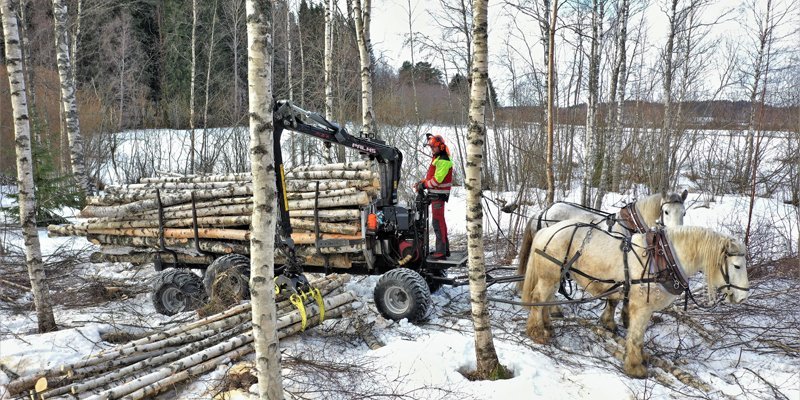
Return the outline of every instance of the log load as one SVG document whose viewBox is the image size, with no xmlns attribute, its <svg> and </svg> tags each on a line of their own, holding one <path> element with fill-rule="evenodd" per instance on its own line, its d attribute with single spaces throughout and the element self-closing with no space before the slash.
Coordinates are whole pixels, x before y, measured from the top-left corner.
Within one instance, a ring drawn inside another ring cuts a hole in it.
<svg viewBox="0 0 800 400">
<path fill-rule="evenodd" d="M 160 250 L 163 261 L 193 264 L 203 264 L 221 254 L 249 254 L 250 229 L 252 209 L 252 179 L 249 173 L 242 174 L 178 176 L 171 174 L 164 176 L 143 178 L 137 183 L 107 187 L 104 196 L 90 196 L 80 215 L 83 219 L 74 224 L 48 226 L 50 236 L 83 236 L 102 247 L 90 257 L 95 263 L 102 261 L 144 263 Z M 362 258 L 361 209 L 375 200 L 380 188 L 378 176 L 370 161 L 301 166 L 286 171 L 286 199 L 298 255 L 305 258 L 308 265 L 325 265 L 325 257 L 331 266 L 346 268 Z M 345 239 L 338 245 L 316 249 L 317 229 L 321 239 Z M 119 247 L 129 248 L 126 252 L 119 253 Z M 276 253 L 276 262 L 282 262 L 280 255 Z M 163 251 L 162 242 L 169 251 Z"/>
<path fill-rule="evenodd" d="M 7 385 L 8 395 L 15 396 L 29 394 L 30 398 L 43 399 L 60 398 L 119 399 L 139 399 L 153 397 L 177 384 L 191 379 L 225 364 L 229 364 L 254 351 L 250 302 L 245 302 L 216 314 L 151 333 L 141 338 L 88 355 L 81 360 L 15 379 Z M 324 319 L 339 318 L 359 307 L 355 293 L 344 290 L 344 285 L 349 279 L 349 275 L 332 274 L 311 282 L 323 295 L 323 311 L 314 299 L 308 298 L 304 305 L 304 313 L 287 299 L 276 303 L 278 338 L 282 339 L 320 324 L 324 313 Z"/>
</svg>

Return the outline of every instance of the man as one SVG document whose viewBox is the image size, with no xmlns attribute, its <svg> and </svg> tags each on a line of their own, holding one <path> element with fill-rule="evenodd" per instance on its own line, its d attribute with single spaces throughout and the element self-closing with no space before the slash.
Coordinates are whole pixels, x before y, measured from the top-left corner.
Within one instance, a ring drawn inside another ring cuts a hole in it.
<svg viewBox="0 0 800 400">
<path fill-rule="evenodd" d="M 444 215 L 445 207 L 445 202 L 449 200 L 449 196 L 452 183 L 452 162 L 450 158 L 450 152 L 441 136 L 427 133 L 427 144 L 432 150 L 432 160 L 425 178 L 417 184 L 417 191 L 427 189 L 431 200 L 433 228 L 435 233 L 436 239 L 435 251 L 430 255 L 435 259 L 442 259 L 449 256 L 449 244 L 447 234 L 447 227 Z"/>
</svg>

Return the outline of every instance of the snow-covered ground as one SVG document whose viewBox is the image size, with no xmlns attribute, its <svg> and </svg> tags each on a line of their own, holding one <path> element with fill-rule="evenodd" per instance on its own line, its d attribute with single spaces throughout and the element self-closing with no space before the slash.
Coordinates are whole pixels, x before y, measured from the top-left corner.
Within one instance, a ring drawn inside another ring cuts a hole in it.
<svg viewBox="0 0 800 400">
<path fill-rule="evenodd" d="M 513 372 L 513 379 L 498 381 L 470 381 L 462 374 L 476 367 L 467 287 L 444 287 L 433 295 L 434 306 L 425 322 L 418 324 L 387 321 L 376 312 L 371 293 L 379 277 L 354 277 L 347 286 L 361 297 L 375 335 L 387 345 L 371 351 L 355 332 L 353 319 L 327 320 L 323 325 L 282 341 L 284 386 L 291 397 L 327 399 L 378 398 L 427 399 L 488 399 L 707 398 L 800 399 L 800 303 L 797 299 L 800 279 L 796 270 L 788 276 L 753 279 L 750 299 L 742 305 L 721 305 L 709 311 L 691 307 L 684 313 L 679 305 L 656 315 L 645 337 L 645 351 L 660 359 L 667 360 L 712 390 L 705 392 L 677 379 L 668 371 L 651 365 L 648 379 L 632 379 L 622 373 L 620 363 L 607 351 L 618 345 L 590 329 L 602 310 L 600 302 L 564 308 L 565 318 L 554 321 L 557 338 L 549 346 L 534 344 L 524 333 L 526 311 L 516 306 L 493 302 L 491 309 L 495 344 L 500 361 Z M 115 329 L 145 329 L 158 326 L 170 318 L 156 314 L 146 293 L 133 293 L 129 296 L 83 307 L 56 304 L 56 321 L 65 329 L 44 335 L 33 334 L 36 328 L 35 314 L 29 310 L 0 306 L 0 399 L 12 373 L 23 375 L 73 361 L 107 346 L 99 336 Z M 737 235 L 744 230 L 748 200 L 733 196 L 718 197 L 711 202 L 692 192 L 687 202 L 686 224 L 708 226 Z M 788 254 L 798 240 L 797 209 L 774 199 L 758 199 L 754 209 L 755 227 L 770 227 L 772 242 L 766 247 L 776 254 Z M 155 276 L 151 267 L 134 268 L 127 264 L 79 264 L 72 273 L 140 285 Z M 211 398 L 229 367 L 222 364 L 217 370 L 162 397 L 186 399 Z M 47 238 L 43 232 L 40 236 L 47 259 L 92 249 L 90 244 L 80 239 Z M 454 235 L 465 234 L 463 191 L 456 191 L 448 207 L 448 222 Z M 517 300 L 509 283 L 490 286 L 489 296 Z M 603 206 L 610 211 L 630 198 L 610 193 Z M 487 247 L 488 264 L 496 265 L 501 258 Z M 21 246 L 21 238 L 12 234 L 9 242 Z M 513 194 L 487 194 L 487 198 L 509 197 Z M 496 225 L 487 218 L 486 229 L 491 233 Z M 254 399 L 258 396 L 241 392 L 238 397 Z M 537 211 L 532 207 L 521 210 L 531 216 Z M 450 270 L 449 275 L 462 275 L 467 271 Z M 702 280 L 695 278 L 692 283 L 699 289 Z M 484 207 L 497 214 L 490 202 Z M 61 293 L 53 293 L 57 303 Z"/>
</svg>

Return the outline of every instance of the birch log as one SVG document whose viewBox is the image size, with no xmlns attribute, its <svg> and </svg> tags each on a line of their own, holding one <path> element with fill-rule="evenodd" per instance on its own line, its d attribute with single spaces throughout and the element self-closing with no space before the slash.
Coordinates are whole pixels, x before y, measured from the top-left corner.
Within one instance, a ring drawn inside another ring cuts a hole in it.
<svg viewBox="0 0 800 400">
<path fill-rule="evenodd" d="M 371 171 L 360 170 L 356 171 L 339 170 L 337 171 L 302 171 L 290 172 L 286 174 L 286 179 L 294 179 L 317 180 L 321 179 L 334 180 L 338 179 L 355 180 L 372 180 L 376 178 L 375 174 Z"/>
<path fill-rule="evenodd" d="M 194 183 L 217 182 L 247 182 L 252 181 L 252 173 L 233 173 L 235 174 L 219 175 L 195 176 L 167 177 L 146 177 L 140 179 L 140 183 L 164 183 L 168 182 L 177 183 Z"/>
<path fill-rule="evenodd" d="M 369 170 L 372 166 L 372 162 L 368 161 L 354 161 L 354 162 L 323 164 L 319 164 L 303 165 L 295 167 L 288 171 L 290 173 L 296 172 L 317 171 L 328 171 L 345 170 L 352 171 Z"/>
<path fill-rule="evenodd" d="M 136 265 L 142 265 L 154 262 L 155 253 L 146 253 L 140 252 L 129 254 L 109 254 L 101 252 L 94 252 L 89 256 L 89 261 L 93 263 L 111 262 L 118 263 L 127 262 Z M 214 261 L 214 257 L 210 256 L 196 256 L 177 253 L 177 260 L 172 253 L 161 253 L 162 261 L 168 263 L 197 264 L 195 265 L 209 265 Z"/>
<path fill-rule="evenodd" d="M 122 216 L 139 212 L 158 209 L 158 205 L 155 199 L 148 199 L 117 206 L 87 206 L 81 212 L 81 217 L 111 217 Z M 202 200 L 229 197 L 252 195 L 253 190 L 251 186 L 241 186 L 228 189 L 214 189 L 194 192 L 196 200 Z M 178 194 L 162 196 L 161 201 L 162 207 L 183 203 L 187 203 L 191 201 L 191 194 L 188 192 Z"/>
<path fill-rule="evenodd" d="M 330 198 L 320 198 L 315 204 L 315 199 L 297 200 L 290 200 L 288 204 L 290 210 L 305 209 L 314 209 L 316 204 L 317 208 L 330 208 L 341 207 L 364 206 L 369 204 L 370 199 L 366 192 L 360 192 L 356 194 Z"/>
<path fill-rule="evenodd" d="M 160 248 L 158 239 L 153 237 L 130 237 L 107 235 L 88 234 L 87 238 L 91 243 L 119 246 L 144 247 L 156 249 Z M 246 255 L 249 254 L 249 246 L 240 243 L 222 242 L 210 240 L 201 240 L 197 243 L 202 251 L 220 254 L 227 254 L 234 253 Z M 194 249 L 194 240 L 182 239 L 165 238 L 164 241 L 166 246 L 170 248 L 177 248 Z"/>
</svg>

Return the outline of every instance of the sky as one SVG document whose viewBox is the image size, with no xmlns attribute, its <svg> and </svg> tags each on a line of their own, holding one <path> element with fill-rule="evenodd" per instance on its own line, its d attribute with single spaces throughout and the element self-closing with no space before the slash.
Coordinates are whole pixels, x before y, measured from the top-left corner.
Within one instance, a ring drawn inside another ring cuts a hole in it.
<svg viewBox="0 0 800 400">
<path fill-rule="evenodd" d="M 747 3 L 755 1 L 759 9 L 763 9 L 767 0 L 711 0 L 699 17 L 705 22 L 716 22 L 702 38 L 707 41 L 720 40 L 703 59 L 709 63 L 704 79 L 704 84 L 709 92 L 713 92 L 720 84 L 719 76 L 724 65 L 723 57 L 726 53 L 726 41 L 743 51 L 749 43 L 747 32 L 748 26 L 752 25 L 752 16 L 746 8 Z M 508 32 L 514 21 L 525 34 L 531 49 L 531 56 L 537 63 L 543 58 L 539 37 L 539 29 L 533 21 L 512 11 L 501 0 L 489 0 L 489 42 L 490 74 L 501 93 L 501 100 L 507 96 L 510 75 L 504 66 L 509 59 L 506 42 L 516 47 L 521 54 L 528 51 L 519 35 Z M 410 60 L 410 49 L 405 43 L 409 31 L 408 20 L 409 0 L 373 0 L 371 37 L 377 57 L 381 57 L 394 67 L 399 68 L 403 61 Z M 641 18 L 646 18 L 644 27 L 649 44 L 644 57 L 652 64 L 659 60 L 659 53 L 665 42 L 668 29 L 668 21 L 664 11 L 667 7 L 667 0 L 633 1 L 633 5 L 645 6 L 644 12 L 630 15 L 629 34 Z M 439 7 L 439 0 L 410 0 L 413 31 L 436 38 L 440 35 L 432 15 Z M 777 9 L 794 5 L 796 9 L 787 16 L 781 35 L 785 35 L 800 27 L 800 7 L 791 0 L 773 0 Z M 557 38 L 557 62 L 563 71 L 572 58 L 571 45 L 566 44 L 564 38 Z M 736 88 L 729 88 L 722 95 L 729 98 L 741 97 L 744 93 Z M 441 61 L 429 60 L 423 52 L 415 55 L 416 61 L 428 61 L 440 68 Z M 573 2 L 568 0 L 561 8 L 560 15 L 565 15 Z M 522 64 L 521 56 L 514 57 L 518 69 Z M 613 0 L 609 0 L 608 9 L 612 8 Z M 607 59 L 610 53 L 606 53 L 602 56 Z M 520 0 L 530 2 L 535 0 Z"/>
</svg>

